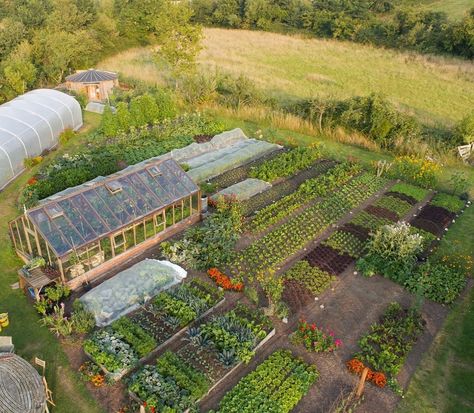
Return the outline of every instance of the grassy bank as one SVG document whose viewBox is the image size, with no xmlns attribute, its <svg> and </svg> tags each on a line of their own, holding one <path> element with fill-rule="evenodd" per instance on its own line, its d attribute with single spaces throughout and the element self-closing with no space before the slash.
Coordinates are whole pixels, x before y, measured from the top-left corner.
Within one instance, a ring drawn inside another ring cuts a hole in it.
<svg viewBox="0 0 474 413">
<path fill-rule="evenodd" d="M 8 311 L 10 319 L 10 326 L 4 330 L 0 334 L 12 336 L 16 349 L 17 354 L 30 361 L 36 356 L 47 361 L 47 381 L 53 392 L 53 397 L 57 407 L 53 408 L 55 413 L 68 413 L 73 411 L 79 413 L 98 413 L 102 411 L 87 390 L 83 382 L 79 380 L 78 374 L 70 368 L 68 361 L 57 339 L 44 327 L 39 324 L 39 316 L 31 304 L 25 297 L 20 290 L 12 290 L 9 286 L 18 280 L 17 271 L 22 264 L 15 254 L 11 245 L 8 233 L 8 222 L 19 214 L 15 202 L 22 188 L 38 167 L 25 173 L 0 193 L 0 214 L 3 218 L 0 222 L 0 260 L 2 267 L 0 274 L 0 312 Z M 89 131 L 98 124 L 99 115 L 87 114 L 85 118 L 85 126 L 82 133 L 56 151 L 47 156 L 46 162 L 62 153 L 73 150 L 82 144 L 85 131 Z"/>
<path fill-rule="evenodd" d="M 243 74 L 255 82 L 265 93 L 286 100 L 317 95 L 341 98 L 378 92 L 387 96 L 392 102 L 428 123 L 443 122 L 449 124 L 460 119 L 472 110 L 474 91 L 472 84 L 474 77 L 474 63 L 451 58 L 426 56 L 389 50 L 347 42 L 340 42 L 332 40 L 308 39 L 295 36 L 253 31 L 206 28 L 204 32 L 203 49 L 199 58 L 200 65 L 206 71 L 218 70 L 236 75 Z M 161 70 L 153 63 L 152 48 L 136 48 L 111 57 L 98 64 L 101 68 L 118 71 L 127 76 L 138 78 L 151 84 L 159 84 L 163 82 Z"/>
</svg>

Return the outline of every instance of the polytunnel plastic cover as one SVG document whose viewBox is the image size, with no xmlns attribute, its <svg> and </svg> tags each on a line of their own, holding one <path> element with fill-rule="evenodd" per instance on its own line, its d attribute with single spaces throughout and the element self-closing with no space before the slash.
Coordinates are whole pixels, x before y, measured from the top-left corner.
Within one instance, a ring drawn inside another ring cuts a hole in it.
<svg viewBox="0 0 474 413">
<path fill-rule="evenodd" d="M 187 276 L 187 272 L 181 267 L 168 261 L 162 261 L 150 259 L 145 259 L 118 274 L 94 288 L 82 296 L 80 300 L 88 310 L 94 314 L 97 326 L 102 327 L 107 325 L 124 315 L 135 310 L 161 291 L 167 289 L 180 282 Z"/>
<path fill-rule="evenodd" d="M 0 106 L 0 189 L 24 170 L 24 159 L 40 155 L 44 150 L 50 149 L 56 145 L 61 132 L 68 128 L 76 130 L 82 126 L 82 112 L 79 103 L 72 97 L 59 91 L 48 89 L 37 89 L 20 96 Z"/>
</svg>

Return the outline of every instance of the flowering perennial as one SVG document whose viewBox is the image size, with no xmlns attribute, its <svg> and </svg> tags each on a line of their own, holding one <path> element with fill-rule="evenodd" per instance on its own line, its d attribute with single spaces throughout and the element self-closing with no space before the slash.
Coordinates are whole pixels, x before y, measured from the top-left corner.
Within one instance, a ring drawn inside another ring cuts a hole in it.
<svg viewBox="0 0 474 413">
<path fill-rule="evenodd" d="M 342 341 L 340 339 L 336 339 L 333 332 L 329 330 L 324 331 L 322 328 L 318 328 L 315 323 L 311 324 L 308 323 L 302 318 L 299 323 L 297 331 L 292 335 L 292 341 L 297 344 L 304 344 L 307 350 L 318 352 L 332 352 L 342 345 Z"/>
<path fill-rule="evenodd" d="M 387 382 L 385 374 L 381 372 L 374 372 L 369 367 L 368 373 L 366 377 L 366 381 L 369 381 L 381 388 L 385 387 Z M 354 358 L 345 363 L 349 371 L 358 375 L 361 376 L 363 371 L 366 366 L 359 360 Z"/>
<path fill-rule="evenodd" d="M 234 282 L 226 275 L 222 273 L 219 269 L 215 268 L 210 268 L 207 272 L 210 278 L 214 280 L 218 286 L 222 287 L 225 290 L 231 290 L 240 292 L 244 289 L 244 284 L 240 282 Z"/>
</svg>

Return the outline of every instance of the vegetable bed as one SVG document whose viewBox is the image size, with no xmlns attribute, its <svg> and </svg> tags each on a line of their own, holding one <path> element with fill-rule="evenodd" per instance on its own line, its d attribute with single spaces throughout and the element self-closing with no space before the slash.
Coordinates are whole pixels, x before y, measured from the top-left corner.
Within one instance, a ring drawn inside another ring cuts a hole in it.
<svg viewBox="0 0 474 413">
<path fill-rule="evenodd" d="M 386 181 L 371 174 L 363 174 L 354 178 L 322 201 L 310 206 L 298 214 L 291 216 L 288 221 L 273 230 L 238 253 L 231 268 L 235 275 L 253 277 L 260 271 L 265 271 L 269 269 L 274 269 L 305 246 L 310 241 L 318 236 L 332 224 L 341 218 L 349 211 L 382 188 Z"/>
<path fill-rule="evenodd" d="M 286 350 L 279 350 L 272 354 L 251 373 L 242 378 L 235 387 L 224 396 L 216 413 L 232 413 L 236 412 L 249 413 L 268 413 L 272 412 L 289 413 L 307 393 L 312 385 L 316 382 L 318 375 L 316 368 L 293 356 L 291 352 Z"/>
<path fill-rule="evenodd" d="M 239 303 L 234 309 L 221 315 L 212 316 L 195 327 L 189 329 L 187 337 L 183 345 L 174 353 L 167 352 L 156 360 L 152 366 L 146 366 L 132 376 L 129 387 L 132 397 L 151 406 L 156 407 L 158 411 L 181 413 L 192 406 L 223 379 L 241 362 L 248 362 L 253 357 L 255 349 L 269 337 L 273 330 L 270 320 L 257 310 L 253 310 Z"/>
<path fill-rule="evenodd" d="M 407 310 L 402 308 L 399 303 L 392 303 L 388 307 L 381 318 L 379 323 L 372 324 L 369 333 L 361 338 L 358 343 L 361 350 L 355 354 L 354 359 L 348 362 L 348 367 L 351 372 L 361 374 L 363 367 L 367 365 L 371 370 L 367 380 L 371 380 L 380 387 L 384 387 L 387 382 L 396 387 L 396 377 L 404 363 L 407 356 L 421 334 L 424 327 L 424 322 L 419 312 L 414 307 Z"/>
<path fill-rule="evenodd" d="M 84 342 L 84 349 L 93 361 L 97 364 L 114 380 L 118 380 L 131 369 L 137 365 L 139 361 L 164 343 L 191 323 L 202 316 L 223 301 L 223 292 L 218 290 L 215 286 L 194 278 L 190 283 L 183 283 L 159 294 L 150 302 L 133 313 L 117 320 L 108 327 L 96 331 Z"/>
</svg>

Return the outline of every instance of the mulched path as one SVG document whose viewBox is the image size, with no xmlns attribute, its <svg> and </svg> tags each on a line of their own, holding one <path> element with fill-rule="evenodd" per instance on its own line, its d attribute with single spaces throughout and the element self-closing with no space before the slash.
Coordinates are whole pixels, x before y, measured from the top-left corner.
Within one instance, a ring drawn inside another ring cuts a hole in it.
<svg viewBox="0 0 474 413">
<path fill-rule="evenodd" d="M 398 192 L 390 191 L 385 194 L 388 196 L 396 197 L 397 198 L 405 201 L 412 205 L 418 204 L 416 199 L 412 197 Z"/>
<path fill-rule="evenodd" d="M 383 218 L 389 219 L 390 221 L 397 222 L 399 218 L 398 214 L 383 207 L 376 206 L 372 205 L 370 205 L 364 210 L 371 214 L 378 217 Z"/>
</svg>

